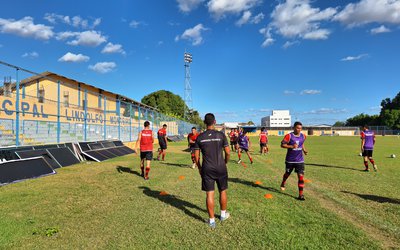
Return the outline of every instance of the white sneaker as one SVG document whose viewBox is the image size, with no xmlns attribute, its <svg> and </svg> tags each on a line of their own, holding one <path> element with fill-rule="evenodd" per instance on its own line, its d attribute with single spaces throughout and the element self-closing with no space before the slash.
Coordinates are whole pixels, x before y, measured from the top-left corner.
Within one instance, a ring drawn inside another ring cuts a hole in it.
<svg viewBox="0 0 400 250">
<path fill-rule="evenodd" d="M 376 172 L 378 170 L 377 165 L 373 165 L 374 171 Z"/>
<path fill-rule="evenodd" d="M 243 160 L 238 160 L 237 164 L 238 163 L 239 165 L 242 161 Z"/>
<path fill-rule="evenodd" d="M 221 216 L 220 219 L 221 222 L 226 221 L 230 216 L 231 215 L 227 212 L 226 212 L 224 217 Z"/>
<path fill-rule="evenodd" d="M 196 167 L 196 163 L 194 163 L 193 162 L 192 169 L 195 169 Z"/>
</svg>

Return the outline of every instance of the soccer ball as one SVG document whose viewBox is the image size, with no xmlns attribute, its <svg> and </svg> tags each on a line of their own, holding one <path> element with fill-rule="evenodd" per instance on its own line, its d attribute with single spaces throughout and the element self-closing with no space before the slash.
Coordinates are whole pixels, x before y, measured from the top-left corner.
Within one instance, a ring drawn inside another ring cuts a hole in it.
<svg viewBox="0 0 400 250">
<path fill-rule="evenodd" d="M 396 156 L 397 155 L 393 154 L 392 153 L 391 158 L 396 158 Z"/>
<path fill-rule="evenodd" d="M 362 153 L 360 151 L 359 156 L 362 156 Z"/>
</svg>

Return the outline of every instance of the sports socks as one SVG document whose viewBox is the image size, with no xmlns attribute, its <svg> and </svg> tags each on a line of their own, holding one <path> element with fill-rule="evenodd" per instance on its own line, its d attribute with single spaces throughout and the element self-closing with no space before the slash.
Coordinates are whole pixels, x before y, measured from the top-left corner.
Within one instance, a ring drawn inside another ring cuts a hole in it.
<svg viewBox="0 0 400 250">
<path fill-rule="evenodd" d="M 375 161 L 371 158 L 369 159 L 372 164 L 375 165 Z"/>
<path fill-rule="evenodd" d="M 221 217 L 225 217 L 226 215 L 226 210 L 221 210 Z"/>
<path fill-rule="evenodd" d="M 368 168 L 368 161 L 364 161 L 364 165 L 367 170 Z"/>
<path fill-rule="evenodd" d="M 143 176 L 144 174 L 144 168 L 145 167 L 141 166 L 141 172 Z"/>
<path fill-rule="evenodd" d="M 303 175 L 299 175 L 298 183 L 299 195 L 300 196 L 304 195 L 303 194 L 304 184 L 304 177 Z"/>
<path fill-rule="evenodd" d="M 290 175 L 289 173 L 285 173 L 283 176 L 283 180 L 282 181 L 281 186 L 284 187 L 286 183 L 286 181 Z"/>
<path fill-rule="evenodd" d="M 145 177 L 147 178 L 150 171 L 150 167 L 146 167 Z"/>
</svg>

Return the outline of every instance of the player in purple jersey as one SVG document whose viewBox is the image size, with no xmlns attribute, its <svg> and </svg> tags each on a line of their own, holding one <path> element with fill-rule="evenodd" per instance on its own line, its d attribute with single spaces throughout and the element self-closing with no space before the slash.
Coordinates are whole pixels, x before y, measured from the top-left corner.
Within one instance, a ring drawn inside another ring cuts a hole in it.
<svg viewBox="0 0 400 250">
<path fill-rule="evenodd" d="M 243 132 L 239 134 L 238 143 L 239 147 L 238 154 L 239 161 L 238 159 L 238 164 L 242 162 L 241 158 L 241 154 L 242 152 L 246 152 L 247 156 L 248 156 L 251 163 L 252 165 L 253 163 L 253 161 L 251 156 L 249 152 L 249 149 L 251 146 L 249 138 L 246 134 L 246 131 L 241 131 Z"/>
<path fill-rule="evenodd" d="M 373 131 L 370 131 L 368 126 L 364 124 L 363 129 L 364 130 L 360 133 L 361 139 L 361 147 L 362 155 L 364 158 L 364 162 L 365 170 L 363 171 L 369 172 L 368 161 L 369 160 L 373 166 L 375 172 L 376 170 L 377 172 L 377 166 L 372 158 L 375 141 L 375 135 Z"/>
<path fill-rule="evenodd" d="M 303 193 L 304 183 L 304 159 L 303 152 L 306 156 L 308 153 L 304 145 L 306 138 L 306 134 L 301 133 L 302 127 L 302 123 L 298 121 L 294 123 L 294 131 L 286 135 L 285 136 L 281 143 L 281 147 L 287 149 L 287 152 L 285 162 L 286 166 L 285 173 L 281 185 L 281 190 L 284 191 L 285 187 L 286 181 L 294 169 L 298 176 L 298 185 L 299 193 L 298 200 L 305 200 Z"/>
</svg>

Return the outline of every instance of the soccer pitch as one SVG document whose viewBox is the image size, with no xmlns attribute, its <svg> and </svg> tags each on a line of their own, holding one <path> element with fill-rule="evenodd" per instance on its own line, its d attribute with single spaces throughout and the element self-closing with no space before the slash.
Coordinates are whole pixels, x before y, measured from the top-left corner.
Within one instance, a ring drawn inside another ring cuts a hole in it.
<svg viewBox="0 0 400 250">
<path fill-rule="evenodd" d="M 184 142 L 170 143 L 166 162 L 153 161 L 149 182 L 140 177 L 139 159 L 137 155 L 131 155 L 100 163 L 90 162 L 57 170 L 56 175 L 0 187 L 0 249 L 16 248 L 21 249 L 137 249 L 184 248 L 207 249 L 223 248 L 236 249 L 284 248 L 295 249 L 362 249 L 400 248 L 400 164 L 398 158 L 388 158 L 392 154 L 400 155 L 400 139 L 396 137 L 377 137 L 374 158 L 379 168 L 378 172 L 364 172 L 362 157 L 358 156 L 360 149 L 360 139 L 356 137 L 310 137 L 305 142 L 310 155 L 306 156 L 305 187 L 304 192 L 306 201 L 297 201 L 297 177 L 294 173 L 288 179 L 286 192 L 280 192 L 279 187 L 284 170 L 284 161 L 286 150 L 280 148 L 281 137 L 270 137 L 270 155 L 259 156 L 257 138 L 252 137 L 252 152 L 255 163 L 251 165 L 246 155 L 241 156 L 245 165 L 237 164 L 237 155 L 232 153 L 229 168 L 228 210 L 232 217 L 224 223 L 217 222 L 217 229 L 211 230 L 204 221 L 208 218 L 205 205 L 205 193 L 201 191 L 199 171 L 189 168 L 191 161 Z M 272 194 L 272 199 L 265 199 L 265 194 Z M 218 204 L 215 211 L 219 214 Z"/>
</svg>

